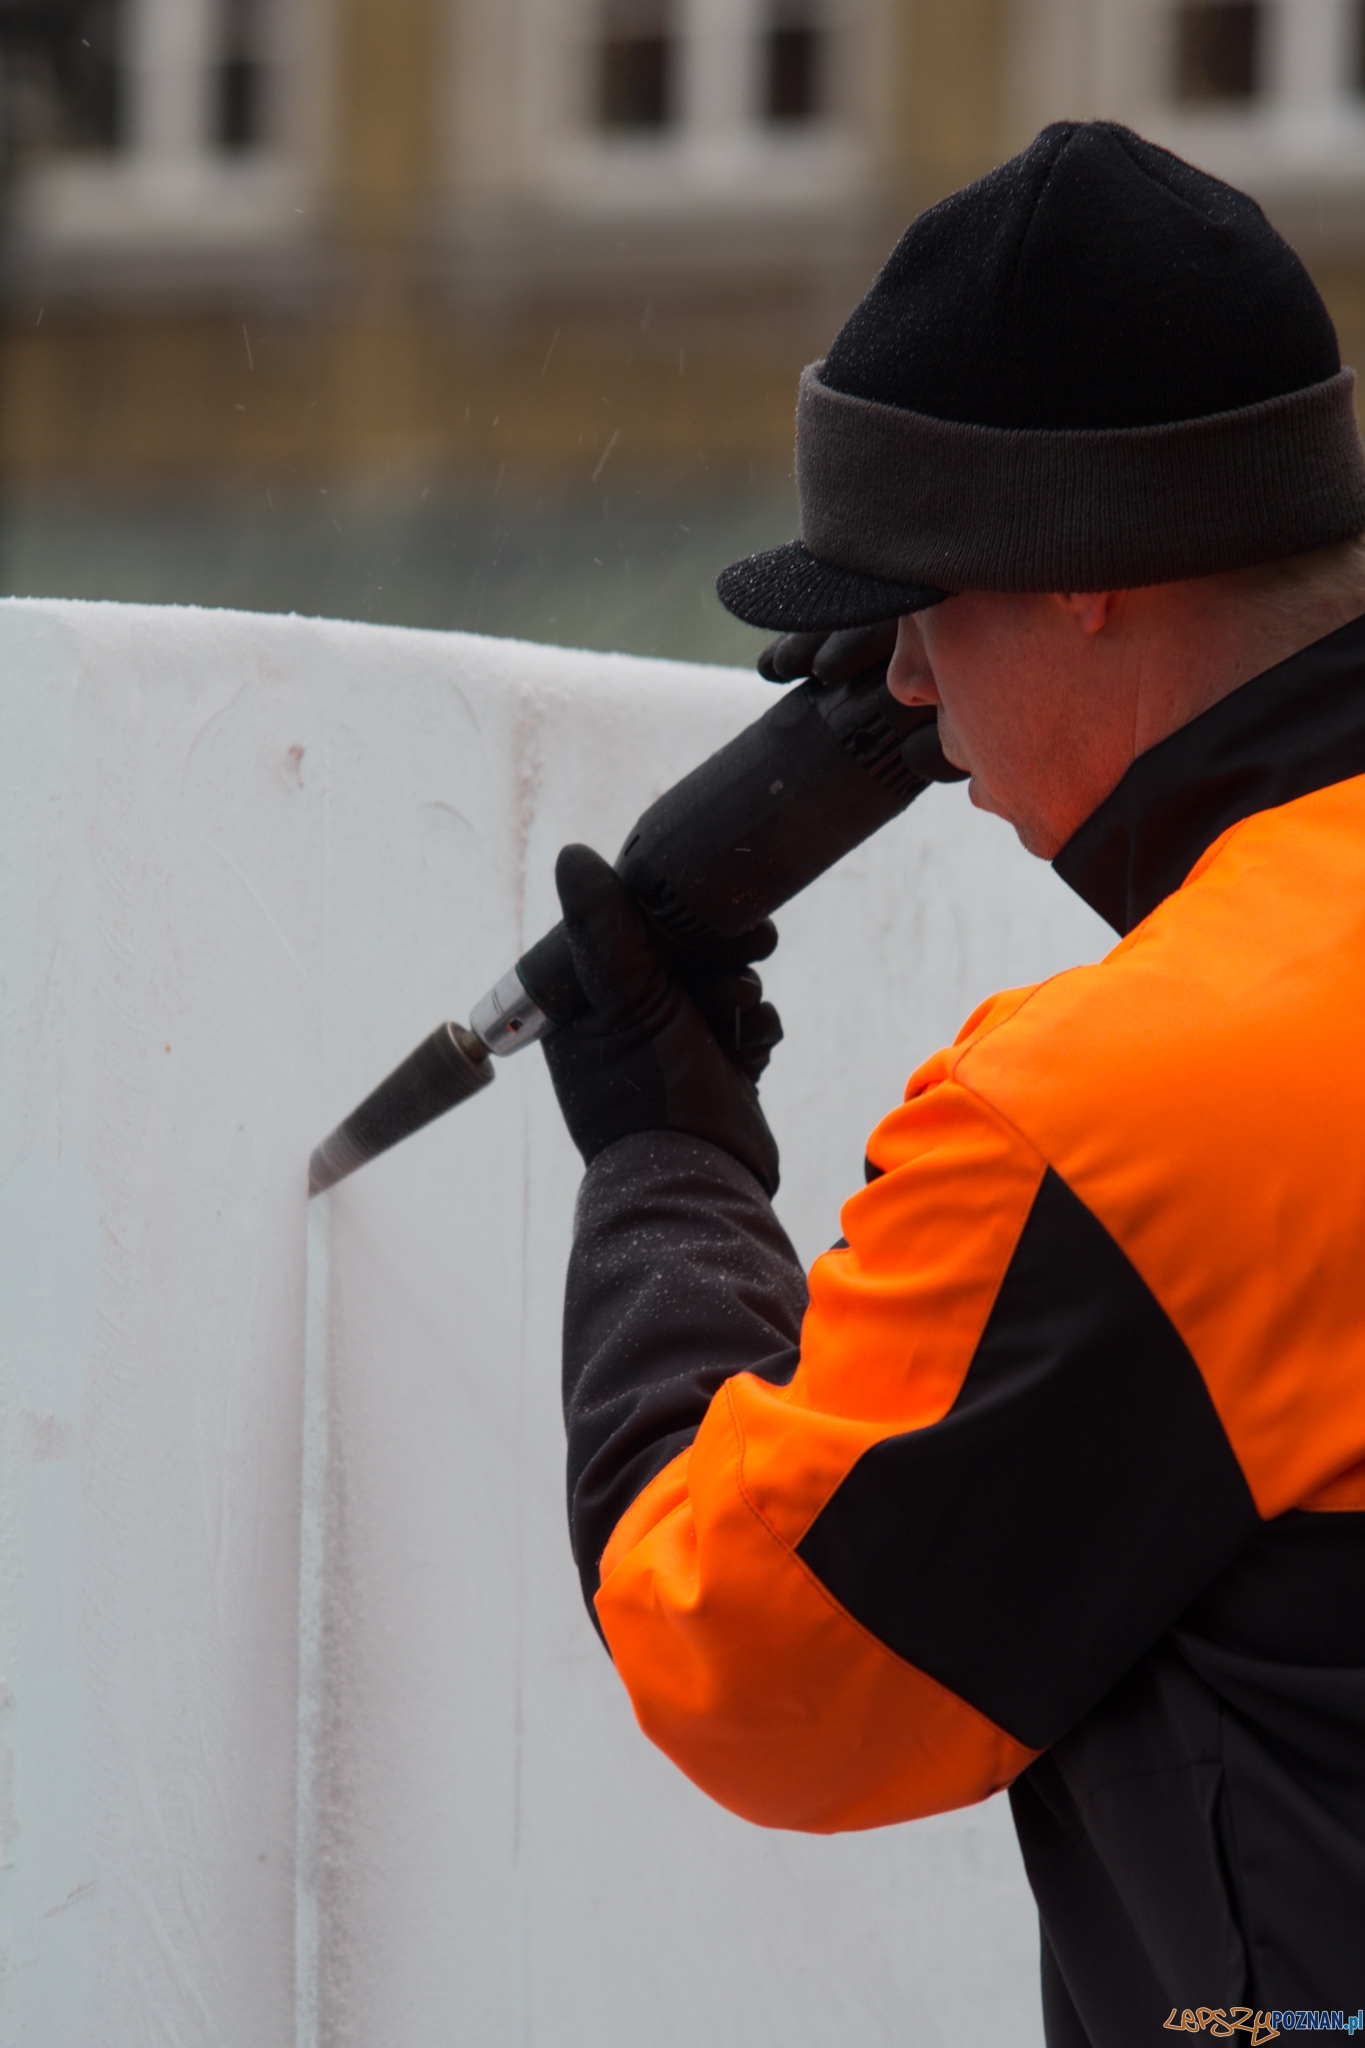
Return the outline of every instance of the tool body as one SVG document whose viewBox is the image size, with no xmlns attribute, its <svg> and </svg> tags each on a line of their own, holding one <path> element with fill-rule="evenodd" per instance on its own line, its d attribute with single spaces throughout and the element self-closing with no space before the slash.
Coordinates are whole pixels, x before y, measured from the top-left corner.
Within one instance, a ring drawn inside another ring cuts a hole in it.
<svg viewBox="0 0 1365 2048">
<path fill-rule="evenodd" d="M 933 710 L 905 706 L 890 695 L 882 665 L 844 682 L 804 681 L 656 800 L 633 826 L 614 866 L 651 924 L 666 958 L 702 954 L 717 940 L 746 934 L 909 805 L 934 780 L 959 779 L 939 750 Z M 475 1007 L 468 1026 L 442 1024 L 316 1149 L 310 1163 L 310 1194 L 318 1193 L 492 1080 L 490 1055 L 507 1056 L 566 1023 L 585 1006 L 562 923 L 528 950 Z"/>
</svg>

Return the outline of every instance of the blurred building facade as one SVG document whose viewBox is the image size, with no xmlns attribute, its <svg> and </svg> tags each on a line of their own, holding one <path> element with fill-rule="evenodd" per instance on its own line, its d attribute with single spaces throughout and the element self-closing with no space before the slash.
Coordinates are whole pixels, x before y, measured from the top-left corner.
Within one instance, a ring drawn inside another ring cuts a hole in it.
<svg viewBox="0 0 1365 2048">
<path fill-rule="evenodd" d="M 592 477 L 609 464 L 675 469 L 786 468 L 796 372 L 826 341 L 911 213 L 1015 149 L 1050 117 L 1112 114 L 1254 191 L 1312 264 L 1337 317 L 1348 361 L 1365 353 L 1365 0 L 0 0 L 8 187 L 0 463 L 11 479 L 408 475 L 479 465 Z"/>
</svg>

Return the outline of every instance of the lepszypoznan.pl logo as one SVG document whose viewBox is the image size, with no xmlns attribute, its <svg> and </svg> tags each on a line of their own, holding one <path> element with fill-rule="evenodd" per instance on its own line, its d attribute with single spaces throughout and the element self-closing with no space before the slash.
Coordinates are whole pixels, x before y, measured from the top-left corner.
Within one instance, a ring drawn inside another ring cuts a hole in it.
<svg viewBox="0 0 1365 2048">
<path fill-rule="evenodd" d="M 1349 2015 L 1340 2010 L 1272 2009 L 1264 2011 L 1235 2006 L 1231 2008 L 1172 2009 L 1162 2029 L 1185 2033 L 1209 2033 L 1212 2037 L 1227 2038 L 1243 2033 L 1248 2035 L 1252 2044 L 1268 2043 L 1284 2032 L 1307 2031 L 1332 2032 L 1354 2035 L 1365 2031 L 1365 2008 Z"/>
</svg>

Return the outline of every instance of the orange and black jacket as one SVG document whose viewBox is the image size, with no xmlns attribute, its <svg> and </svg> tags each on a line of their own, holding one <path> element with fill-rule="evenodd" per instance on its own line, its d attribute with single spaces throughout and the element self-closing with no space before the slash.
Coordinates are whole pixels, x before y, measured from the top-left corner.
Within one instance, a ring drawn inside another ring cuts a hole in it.
<svg viewBox="0 0 1365 2048">
<path fill-rule="evenodd" d="M 1122 934 L 1106 960 L 990 999 L 920 1071 L 869 1141 L 869 1181 L 843 1207 L 843 1240 L 804 1276 L 767 1200 L 745 1170 L 707 1143 L 670 1134 L 625 1138 L 597 1158 L 582 1184 L 566 1303 L 565 1378 L 572 1535 L 586 1590 L 643 1729 L 709 1795 L 759 1824 L 817 1832 L 872 1827 L 961 1806 L 1008 1787 L 1042 1922 L 1044 2007 L 1050 2048 L 1122 2048 L 1152 2041 L 1171 2007 L 1350 2008 L 1365 2004 L 1365 619 L 1268 671 L 1144 756 L 1057 858 L 1059 873 Z"/>
</svg>

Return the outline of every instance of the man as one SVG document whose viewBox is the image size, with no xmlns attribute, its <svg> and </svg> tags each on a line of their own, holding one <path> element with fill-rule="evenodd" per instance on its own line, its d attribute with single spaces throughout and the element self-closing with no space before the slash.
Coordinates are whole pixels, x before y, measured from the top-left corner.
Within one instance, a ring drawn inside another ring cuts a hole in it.
<svg viewBox="0 0 1365 2048">
<path fill-rule="evenodd" d="M 759 1823 L 821 1831 L 874 1826 L 968 1803 L 1007 1786 L 1041 1917 L 1044 2014 L 1050 2048 L 1136 2048 L 1170 2025 L 1273 2034 L 1276 2011 L 1365 2004 L 1365 551 L 1365 461 L 1330 319 L 1301 265 L 1249 200 L 1117 126 L 1068 123 L 914 224 L 801 393 L 797 447 L 804 539 L 727 570 L 720 591 L 740 617 L 806 636 L 900 618 L 888 683 L 905 701 L 938 705 L 941 746 L 991 808 L 1121 933 L 1106 961 L 991 1000 L 918 1073 L 868 1143 L 868 1184 L 843 1207 L 844 1239 L 804 1277 L 770 1207 L 777 1157 L 750 1079 L 778 1032 L 752 976 L 721 971 L 699 1007 L 669 976 L 611 871 L 587 848 L 565 850 L 558 879 L 589 1013 L 546 1043 L 557 1092 L 586 1161 L 564 1322 L 572 1535 L 587 1594 L 643 1727 L 708 1793 Z M 722 1051 L 702 1012 L 738 1008 L 737 1056 Z"/>
</svg>

